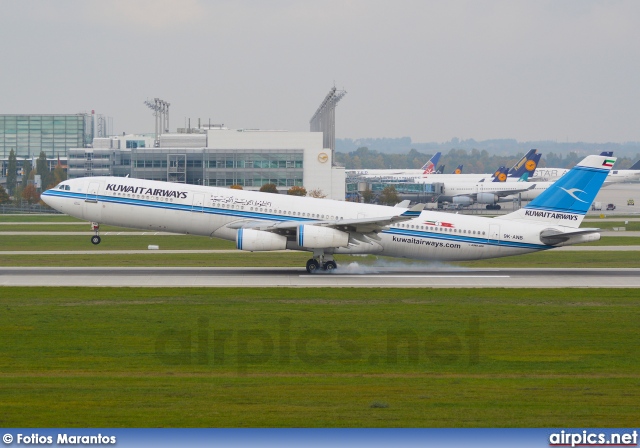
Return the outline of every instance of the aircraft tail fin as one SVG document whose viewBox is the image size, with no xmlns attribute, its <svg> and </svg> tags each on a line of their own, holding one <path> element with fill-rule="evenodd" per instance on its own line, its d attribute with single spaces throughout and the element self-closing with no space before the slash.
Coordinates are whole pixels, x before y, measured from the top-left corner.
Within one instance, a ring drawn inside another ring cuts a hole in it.
<svg viewBox="0 0 640 448">
<path fill-rule="evenodd" d="M 528 182 L 529 177 L 529 173 L 527 172 L 525 172 L 520 178 L 517 182 Z"/>
<path fill-rule="evenodd" d="M 438 163 L 441 155 L 441 152 L 436 152 L 431 158 L 424 166 L 423 164 L 422 170 L 425 172 L 422 174 L 430 174 L 435 172 Z"/>
<path fill-rule="evenodd" d="M 439 166 L 436 171 L 437 174 L 441 174 L 445 172 L 444 171 L 445 165 L 443 164 Z"/>
<path fill-rule="evenodd" d="M 457 170 L 454 170 L 453 174 L 461 174 L 463 169 L 463 164 L 461 164 L 455 169 Z"/>
<path fill-rule="evenodd" d="M 577 228 L 580 224 L 596 197 L 616 159 L 612 157 L 593 155 L 585 158 L 566 174 L 551 185 L 535 199 L 521 209 L 496 219 L 534 221 L 556 225 Z"/>
<path fill-rule="evenodd" d="M 507 178 L 507 169 L 505 166 L 501 166 L 494 174 L 492 183 L 493 182 L 506 182 Z"/>
<path fill-rule="evenodd" d="M 537 149 L 530 149 L 514 166 L 509 169 L 508 174 L 511 177 L 513 177 L 513 173 L 526 163 L 529 159 L 533 157 L 533 155 L 537 153 Z"/>
<path fill-rule="evenodd" d="M 639 160 L 628 169 L 630 170 L 640 170 L 640 160 Z"/>
<path fill-rule="evenodd" d="M 526 158 L 525 162 L 521 164 L 517 169 L 512 171 L 510 169 L 509 177 L 520 178 L 526 173 L 532 177 L 541 157 L 541 153 L 535 153 Z"/>
</svg>

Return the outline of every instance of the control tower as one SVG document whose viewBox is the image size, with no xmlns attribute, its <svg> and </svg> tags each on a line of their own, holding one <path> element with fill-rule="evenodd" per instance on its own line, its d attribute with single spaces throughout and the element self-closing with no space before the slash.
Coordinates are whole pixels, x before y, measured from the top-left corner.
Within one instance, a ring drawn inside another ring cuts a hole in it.
<svg viewBox="0 0 640 448">
<path fill-rule="evenodd" d="M 335 108 L 337 104 L 344 96 L 347 92 L 343 90 L 339 91 L 334 86 L 329 92 L 313 116 L 310 120 L 310 131 L 315 132 L 323 132 L 323 147 L 331 149 L 331 157 L 332 163 L 335 163 Z"/>
</svg>

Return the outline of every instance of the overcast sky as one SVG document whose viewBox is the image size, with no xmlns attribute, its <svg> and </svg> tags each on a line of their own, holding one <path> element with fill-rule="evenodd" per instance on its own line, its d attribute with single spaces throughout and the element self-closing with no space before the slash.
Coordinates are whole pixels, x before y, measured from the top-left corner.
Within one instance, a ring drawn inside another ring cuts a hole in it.
<svg viewBox="0 0 640 448">
<path fill-rule="evenodd" d="M 0 86 L 0 113 L 74 113 L 92 110 L 113 118 L 115 132 L 153 132 L 155 120 L 143 101 L 158 97 L 170 103 L 171 128 L 183 127 L 186 120 L 223 123 L 230 127 L 308 131 L 310 118 L 333 85 L 348 92 L 336 109 L 336 134 L 338 138 L 410 136 L 415 142 L 447 141 L 454 137 L 469 139 L 514 138 L 521 141 L 542 140 L 600 142 L 640 141 L 640 2 L 635 0 L 476 1 L 272 0 L 94 0 L 1 0 L 0 5 Z"/>
</svg>

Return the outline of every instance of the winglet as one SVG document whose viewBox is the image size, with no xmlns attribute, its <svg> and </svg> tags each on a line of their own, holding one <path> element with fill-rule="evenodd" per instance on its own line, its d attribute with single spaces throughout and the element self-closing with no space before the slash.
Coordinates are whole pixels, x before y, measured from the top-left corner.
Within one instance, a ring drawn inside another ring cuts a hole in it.
<svg viewBox="0 0 640 448">
<path fill-rule="evenodd" d="M 419 203 L 418 203 L 400 215 L 400 216 L 404 217 L 413 218 L 419 217 L 421 213 L 425 207 L 425 204 Z"/>
</svg>

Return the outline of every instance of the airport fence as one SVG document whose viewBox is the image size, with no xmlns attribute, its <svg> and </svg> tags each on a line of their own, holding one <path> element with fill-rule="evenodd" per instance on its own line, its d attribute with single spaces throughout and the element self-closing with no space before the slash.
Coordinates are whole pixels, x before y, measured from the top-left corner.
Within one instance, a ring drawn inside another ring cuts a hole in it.
<svg viewBox="0 0 640 448">
<path fill-rule="evenodd" d="M 45 205 L 37 204 L 29 204 L 28 202 L 24 202 L 19 204 L 11 203 L 13 204 L 4 204 L 0 205 L 0 214 L 60 214 L 59 212 Z"/>
</svg>

